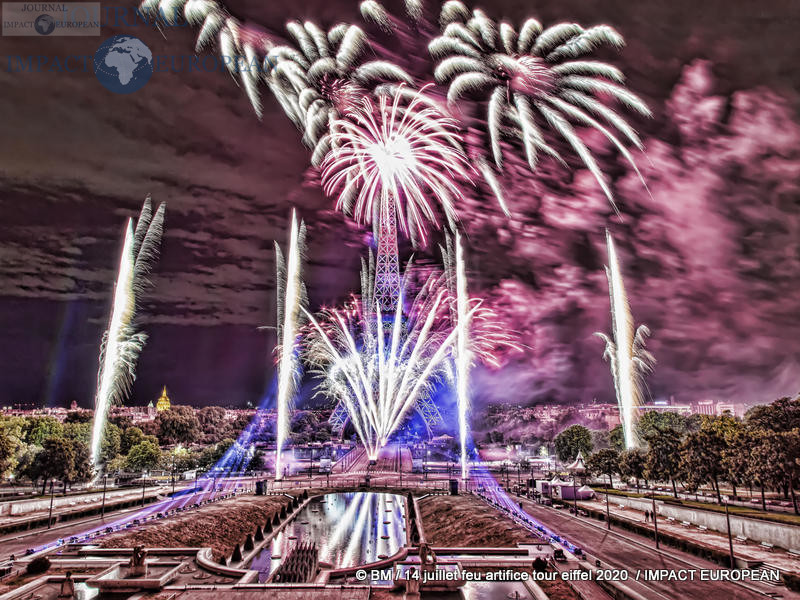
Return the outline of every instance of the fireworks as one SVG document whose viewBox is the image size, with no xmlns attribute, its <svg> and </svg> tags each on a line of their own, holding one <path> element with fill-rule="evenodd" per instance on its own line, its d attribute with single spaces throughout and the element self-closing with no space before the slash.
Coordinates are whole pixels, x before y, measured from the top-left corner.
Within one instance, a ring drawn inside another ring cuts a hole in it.
<svg viewBox="0 0 800 600">
<path fill-rule="evenodd" d="M 162 203 L 153 216 L 149 196 L 143 206 L 134 230 L 133 218 L 128 221 L 121 255 L 108 328 L 105 332 L 101 348 L 91 445 L 91 459 L 96 469 L 101 467 L 100 451 L 108 410 L 111 405 L 122 402 L 135 378 L 135 364 L 146 340 L 146 334 L 135 331 L 134 320 L 138 296 L 145 288 L 147 275 L 157 255 L 162 233 L 166 205 Z"/>
<path fill-rule="evenodd" d="M 411 76 L 398 66 L 388 61 L 378 60 L 361 62 L 368 45 L 366 34 L 356 25 L 338 24 L 326 33 L 312 23 L 289 22 L 287 29 L 296 42 L 299 50 L 286 46 L 278 46 L 271 49 L 266 59 L 276 66 L 269 76 L 270 86 L 279 98 L 284 98 L 293 106 L 294 120 L 303 130 L 303 142 L 313 149 L 311 164 L 318 166 L 331 147 L 332 122 L 358 107 L 361 99 L 378 85 L 388 82 L 397 83 L 412 83 Z"/>
<path fill-rule="evenodd" d="M 463 294 L 459 300 L 449 290 L 448 277 L 438 272 L 430 273 L 405 308 L 403 293 L 388 315 L 382 314 L 380 304 L 372 294 L 374 272 L 371 262 L 362 266 L 362 297 L 354 297 L 344 307 L 324 310 L 319 316 L 308 315 L 310 321 L 305 339 L 305 359 L 322 378 L 321 392 L 340 403 L 372 460 L 412 409 L 417 411 L 429 428 L 438 418 L 438 411 L 430 398 L 438 382 L 446 379 L 453 383 L 453 361 L 459 361 L 458 374 L 466 373 L 472 360 L 479 359 L 490 364 L 498 364 L 494 350 L 499 346 L 516 347 L 510 334 L 494 325 L 493 313 L 484 307 L 479 299 L 467 298 L 462 256 L 458 255 L 462 265 L 457 277 Z M 411 270 L 407 269 L 402 289 L 409 290 Z"/>
<path fill-rule="evenodd" d="M 609 360 L 621 415 L 626 450 L 638 446 L 635 424 L 638 415 L 637 408 L 641 403 L 643 392 L 643 376 L 651 371 L 655 360 L 652 354 L 645 349 L 645 341 L 650 332 L 643 324 L 634 331 L 634 324 L 613 240 L 607 230 L 606 235 L 609 265 L 606 269 L 608 281 L 612 319 L 613 339 L 602 332 L 594 334 L 606 341 L 604 359 Z"/>
<path fill-rule="evenodd" d="M 275 469 L 275 479 L 282 478 L 282 454 L 283 447 L 290 434 L 290 414 L 300 374 L 300 367 L 298 357 L 298 332 L 302 308 L 306 300 L 305 289 L 301 279 L 301 265 L 305 236 L 305 227 L 302 223 L 298 226 L 295 213 L 293 211 L 288 259 L 285 264 L 279 246 L 275 243 L 277 270 L 278 341 L 278 380 L 276 433 L 277 439 Z"/>
<path fill-rule="evenodd" d="M 263 80 L 277 99 L 285 113 L 303 133 L 303 142 L 312 149 L 312 164 L 318 166 L 330 148 L 330 126 L 333 121 L 358 106 L 360 99 L 380 85 L 404 83 L 411 84 L 413 79 L 406 71 L 389 61 L 381 60 L 362 61 L 369 44 L 366 35 L 358 26 L 341 23 L 326 31 L 310 21 L 289 21 L 285 28 L 294 45 L 276 43 L 277 36 L 242 24 L 221 5 L 212 0 L 145 0 L 141 6 L 145 12 L 158 14 L 161 20 L 174 23 L 181 8 L 188 24 L 201 25 L 196 50 L 200 50 L 214 40 L 217 44 L 222 58 L 232 75 L 238 76 L 256 114 L 260 117 L 263 109 L 258 85 Z"/>
<path fill-rule="evenodd" d="M 334 123 L 333 148 L 322 163 L 324 191 L 329 195 L 338 194 L 337 209 L 353 216 L 358 223 L 375 223 L 388 216 L 396 217 L 401 231 L 426 246 L 428 222 L 438 227 L 435 204 L 442 208 L 449 222 L 455 222 L 454 203 L 463 198 L 459 181 L 470 180 L 469 167 L 462 149 L 455 122 L 425 102 L 421 91 L 408 101 L 399 93 L 390 98 L 381 95 L 377 108 L 368 98 L 348 119 L 339 119 Z"/>
<path fill-rule="evenodd" d="M 502 137 L 516 138 L 522 143 L 529 166 L 534 171 L 541 153 L 564 161 L 545 137 L 545 129 L 551 130 L 566 141 L 594 176 L 613 206 L 613 195 L 604 175 L 592 154 L 569 121 L 600 131 L 636 169 L 633 157 L 617 135 L 641 150 L 642 145 L 638 135 L 619 114 L 600 101 L 597 97 L 609 97 L 641 115 L 649 116 L 650 112 L 644 102 L 623 86 L 624 77 L 618 69 L 605 63 L 582 59 L 598 46 L 607 45 L 618 48 L 624 44 L 622 37 L 611 27 L 600 25 L 586 29 L 576 24 L 563 23 L 544 29 L 538 21 L 528 18 L 518 32 L 508 23 L 501 23 L 499 27 L 480 10 L 469 11 L 459 0 L 450 0 L 443 5 L 440 20 L 444 31 L 429 44 L 429 52 L 439 62 L 434 73 L 438 82 L 449 84 L 448 99 L 451 103 L 468 94 L 488 99 L 486 126 L 491 156 L 497 167 L 502 169 L 503 159 Z"/>
<path fill-rule="evenodd" d="M 386 444 L 391 434 L 398 427 L 409 410 L 428 399 L 435 383 L 443 376 L 448 353 L 455 340 L 455 334 L 442 326 L 447 314 L 447 291 L 439 278 L 432 276 L 414 300 L 408 318 L 403 315 L 403 296 L 399 296 L 391 318 L 391 327 L 384 327 L 379 304 L 371 305 L 372 281 L 365 265 L 362 299 L 355 298 L 342 309 L 327 309 L 318 317 L 309 314 L 310 326 L 306 341 L 306 360 L 323 377 L 321 391 L 342 404 L 371 459 L 376 459 L 379 449 Z"/>
<path fill-rule="evenodd" d="M 377 0 L 363 0 L 361 15 L 384 31 L 405 39 L 422 39 L 436 62 L 434 79 L 446 86 L 449 106 L 469 97 L 486 103 L 485 146 L 467 158 L 461 133 L 468 127 L 452 118 L 425 86 L 417 91 L 413 77 L 357 26 L 341 22 L 327 30 L 310 21 L 288 21 L 286 43 L 273 34 L 244 25 L 214 0 L 144 0 L 143 10 L 158 13 L 161 21 L 174 22 L 181 11 L 188 23 L 200 27 L 196 49 L 215 43 L 232 75 L 239 80 L 258 116 L 262 113 L 259 85 L 266 83 L 311 150 L 311 164 L 320 169 L 323 192 L 336 198 L 336 209 L 375 229 L 378 240 L 377 258 L 362 269 L 362 293 L 342 308 L 328 309 L 314 317 L 306 308 L 300 270 L 304 231 L 293 215 L 287 264 L 278 248 L 278 451 L 275 478 L 281 478 L 281 450 L 289 435 L 289 416 L 300 372 L 298 353 L 321 375 L 321 391 L 337 401 L 337 419 L 345 412 L 372 459 L 412 409 L 419 412 L 428 425 L 439 413 L 430 398 L 437 383 L 446 379 L 457 391 L 462 473 L 466 478 L 470 366 L 477 359 L 497 365 L 497 346 L 520 348 L 479 300 L 469 298 L 461 237 L 444 253 L 445 273 L 431 273 L 417 291 L 400 274 L 397 237 L 398 228 L 416 246 L 427 246 L 432 228 L 456 231 L 457 209 L 476 174 L 483 178 L 509 216 L 498 176 L 510 150 L 523 154 L 532 172 L 544 156 L 565 163 L 558 141 L 571 150 L 590 171 L 615 209 L 611 185 L 578 129 L 589 128 L 604 136 L 640 175 L 629 147 L 643 148 L 638 134 L 611 101 L 645 117 L 651 114 L 644 102 L 625 87 L 623 74 L 613 66 L 587 57 L 599 46 L 623 47 L 623 38 L 606 24 L 587 28 L 567 22 L 546 28 L 530 18 L 517 30 L 508 23 L 495 23 L 481 9 L 471 11 L 459 0 L 447 0 L 440 11 L 440 32 L 432 34 L 419 0 L 404 0 L 410 26 L 391 16 Z M 609 236 L 609 280 L 614 338 L 603 335 L 625 424 L 626 446 L 635 444 L 632 427 L 642 374 L 648 371 L 653 358 L 644 348 L 647 327 L 634 331 L 613 244 Z M 124 330 L 134 302 L 123 293 L 119 299 L 120 331 Z M 135 285 L 136 273 L 127 273 L 124 253 L 118 288 Z M 127 339 L 132 348 L 144 340 L 133 333 Z M 301 314 L 310 321 L 300 332 Z M 140 238 L 138 229 L 126 246 Z"/>
</svg>

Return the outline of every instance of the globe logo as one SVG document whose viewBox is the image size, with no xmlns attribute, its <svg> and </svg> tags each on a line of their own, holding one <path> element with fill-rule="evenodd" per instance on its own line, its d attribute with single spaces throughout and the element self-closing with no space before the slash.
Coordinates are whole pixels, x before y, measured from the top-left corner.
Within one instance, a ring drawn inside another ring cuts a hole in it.
<svg viewBox="0 0 800 600">
<path fill-rule="evenodd" d="M 142 88 L 149 80 L 153 74 L 152 54 L 150 50 L 142 41 L 135 37 L 124 35 L 116 35 L 103 42 L 94 55 L 94 68 L 97 79 L 105 88 L 114 93 L 121 94 L 129 94 Z"/>
<path fill-rule="evenodd" d="M 34 27 L 35 31 L 41 35 L 48 35 L 52 33 L 55 29 L 55 19 L 51 15 L 47 14 L 42 14 L 37 17 L 34 22 Z"/>
</svg>

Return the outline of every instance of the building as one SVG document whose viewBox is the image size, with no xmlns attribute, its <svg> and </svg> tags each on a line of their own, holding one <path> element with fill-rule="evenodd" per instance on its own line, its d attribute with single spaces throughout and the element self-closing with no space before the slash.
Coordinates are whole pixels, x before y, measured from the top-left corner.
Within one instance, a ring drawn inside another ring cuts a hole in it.
<svg viewBox="0 0 800 600">
<path fill-rule="evenodd" d="M 161 395 L 158 399 L 156 403 L 156 412 L 162 412 L 170 409 L 171 403 L 169 398 L 167 394 L 167 389 L 164 385 Z"/>
<path fill-rule="evenodd" d="M 698 414 L 709 415 L 714 415 L 715 413 L 714 401 L 710 399 L 701 400 L 696 403 L 696 408 L 695 412 Z"/>
<path fill-rule="evenodd" d="M 654 403 L 652 404 L 648 404 L 640 405 L 638 408 L 641 413 L 649 412 L 653 411 L 658 412 L 671 412 L 687 416 L 692 415 L 692 407 L 688 405 L 680 405 L 661 403 Z"/>
<path fill-rule="evenodd" d="M 732 416 L 742 416 L 737 409 L 740 407 L 731 402 L 720 401 L 716 403 L 716 415 L 721 416 L 727 412 Z"/>
</svg>

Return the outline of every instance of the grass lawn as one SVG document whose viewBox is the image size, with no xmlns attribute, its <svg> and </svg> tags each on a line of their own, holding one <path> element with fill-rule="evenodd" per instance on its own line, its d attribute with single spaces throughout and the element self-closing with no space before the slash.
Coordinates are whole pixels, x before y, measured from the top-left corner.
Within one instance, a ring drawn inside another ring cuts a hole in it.
<svg viewBox="0 0 800 600">
<path fill-rule="evenodd" d="M 730 513 L 739 516 L 784 524 L 800 526 L 800 516 L 788 513 L 768 512 L 753 508 L 738 506 L 729 506 Z M 706 502 L 681 499 L 676 499 L 673 495 L 656 494 L 655 498 L 669 504 L 684 506 L 688 508 L 693 508 L 724 513 L 725 509 L 724 505 Z M 650 499 L 649 495 L 635 493 L 618 490 L 609 490 L 610 495 Z M 597 487 L 596 492 L 605 492 L 604 488 Z"/>
<path fill-rule="evenodd" d="M 539 540 L 525 529 L 478 498 L 472 495 L 442 496 L 427 496 L 418 503 L 420 516 L 427 540 L 432 546 L 445 547 L 515 547 L 520 543 L 534 543 Z"/>
</svg>

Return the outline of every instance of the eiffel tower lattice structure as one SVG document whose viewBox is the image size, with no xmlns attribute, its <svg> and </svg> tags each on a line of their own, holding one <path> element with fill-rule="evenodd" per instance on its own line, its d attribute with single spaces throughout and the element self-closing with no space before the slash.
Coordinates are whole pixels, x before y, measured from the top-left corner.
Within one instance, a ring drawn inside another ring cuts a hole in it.
<svg viewBox="0 0 800 600">
<path fill-rule="evenodd" d="M 397 225 L 394 199 L 390 194 L 387 202 L 381 205 L 380 213 L 378 246 L 374 290 L 374 301 L 379 307 L 383 315 L 395 313 L 400 292 L 401 282 L 399 268 L 397 233 Z"/>
</svg>

